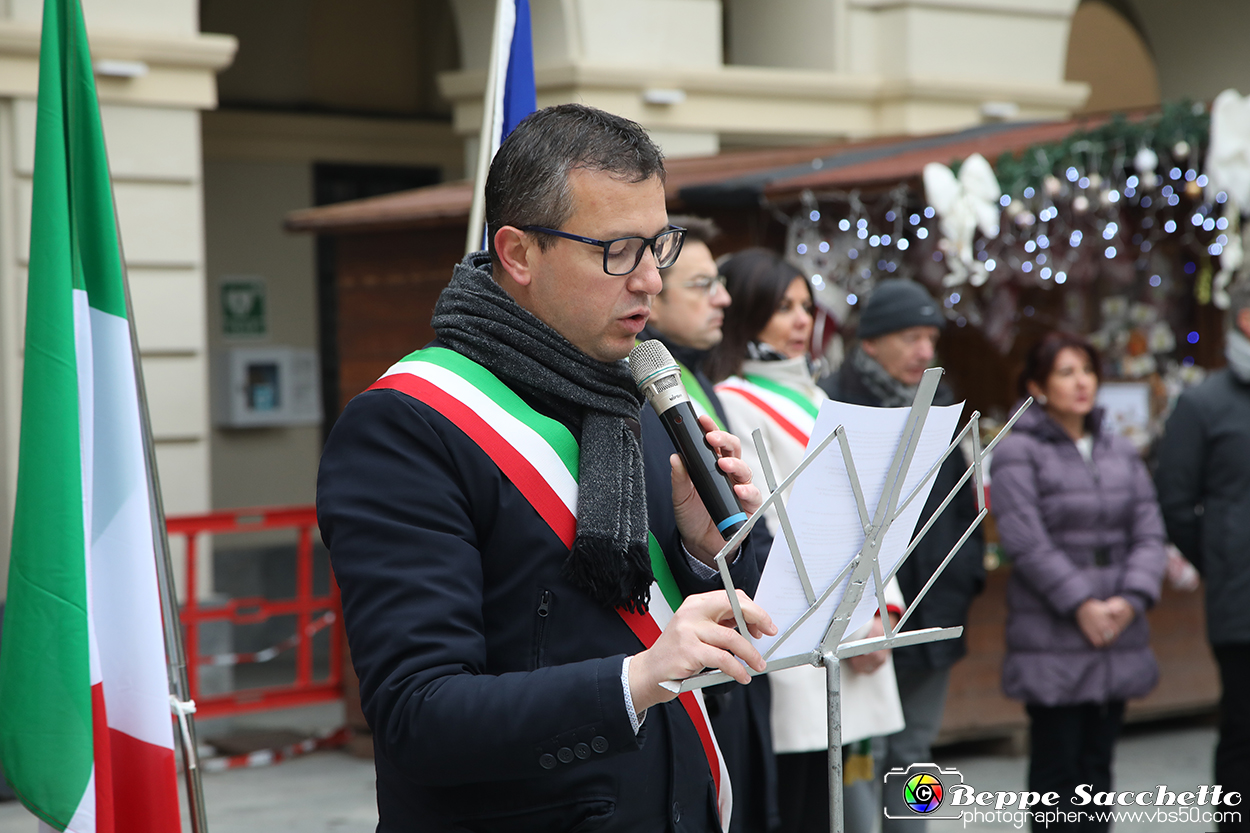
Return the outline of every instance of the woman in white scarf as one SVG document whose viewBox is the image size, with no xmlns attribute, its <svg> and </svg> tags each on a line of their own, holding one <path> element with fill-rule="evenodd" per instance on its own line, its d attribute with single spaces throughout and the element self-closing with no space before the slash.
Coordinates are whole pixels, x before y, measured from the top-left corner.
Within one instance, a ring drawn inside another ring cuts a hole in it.
<svg viewBox="0 0 1250 833">
<path fill-rule="evenodd" d="M 719 267 L 733 301 L 726 311 L 722 340 L 704 366 L 713 381 L 733 432 L 744 438 L 742 454 L 762 483 L 764 476 L 750 435 L 758 427 L 778 481 L 788 475 L 801 461 L 821 403 L 828 397 L 816 384 L 808 358 L 812 332 L 814 304 L 811 287 L 800 271 L 769 250 L 751 249 L 732 256 Z M 824 671 L 808 665 L 770 674 L 772 701 L 771 725 L 778 762 L 779 803 L 783 831 L 822 831 L 828 829 L 827 709 Z M 903 729 L 903 720 L 890 652 L 882 651 L 848 660 L 842 676 L 842 726 L 844 769 L 844 816 L 847 833 L 871 832 L 880 813 L 879 789 L 873 774 L 871 739 Z M 887 602 L 894 616 L 904 603 L 896 580 L 887 585 Z M 848 638 L 855 639 L 883 633 L 879 618 Z M 770 535 L 779 534 L 777 516 L 772 510 L 764 518 Z"/>
</svg>

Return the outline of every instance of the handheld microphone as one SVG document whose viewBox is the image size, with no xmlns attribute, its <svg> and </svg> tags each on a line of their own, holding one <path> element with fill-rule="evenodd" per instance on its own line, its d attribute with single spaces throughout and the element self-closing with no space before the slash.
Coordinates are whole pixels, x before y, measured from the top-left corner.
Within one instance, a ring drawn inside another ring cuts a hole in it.
<svg viewBox="0 0 1250 833">
<path fill-rule="evenodd" d="M 716 454 L 705 438 L 689 396 L 681 380 L 680 369 L 669 350 L 657 339 L 639 343 L 629 354 L 629 365 L 635 382 L 655 410 L 683 461 L 698 494 L 722 536 L 727 540 L 749 519 L 734 492 L 732 482 L 727 474 L 718 467 Z"/>
</svg>

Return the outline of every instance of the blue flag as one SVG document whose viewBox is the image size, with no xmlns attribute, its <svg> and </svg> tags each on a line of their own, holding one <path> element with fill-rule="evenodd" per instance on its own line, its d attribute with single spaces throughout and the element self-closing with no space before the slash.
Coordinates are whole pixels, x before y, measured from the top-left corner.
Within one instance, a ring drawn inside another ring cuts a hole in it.
<svg viewBox="0 0 1250 833">
<path fill-rule="evenodd" d="M 515 21 L 508 58 L 505 82 L 503 86 L 502 121 L 499 131 L 499 143 L 503 142 L 520 121 L 536 109 L 536 91 L 532 34 L 529 4 L 528 0 L 513 0 L 515 8 Z"/>
</svg>

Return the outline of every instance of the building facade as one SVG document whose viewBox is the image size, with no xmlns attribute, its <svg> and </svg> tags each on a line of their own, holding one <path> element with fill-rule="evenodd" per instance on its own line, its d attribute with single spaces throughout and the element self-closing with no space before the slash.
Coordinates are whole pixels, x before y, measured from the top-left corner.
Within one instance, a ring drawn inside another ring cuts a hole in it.
<svg viewBox="0 0 1250 833">
<path fill-rule="evenodd" d="M 311 502 L 324 425 L 315 419 L 244 428 L 214 416 L 228 392 L 223 369 L 241 349 L 287 348 L 320 358 L 322 380 L 334 374 L 332 246 L 283 231 L 283 217 L 294 209 L 462 178 L 475 155 L 493 0 L 267 0 L 83 0 L 94 56 L 105 60 L 97 75 L 168 513 L 183 514 L 218 508 Z M 1250 91 L 1250 62 L 1238 42 L 1250 10 L 1213 0 L 816 0 L 532 0 L 539 104 L 581 100 L 644 123 L 672 157 L 705 155 L 742 148 L 945 131 L 990 121 L 1059 119 L 1084 110 L 1147 106 L 1186 95 L 1207 100 L 1229 85 Z M 0 0 L 0 589 L 5 582 L 20 410 L 22 333 L 41 1 Z M 229 300 L 240 285 L 264 301 L 250 329 L 235 326 Z"/>
</svg>

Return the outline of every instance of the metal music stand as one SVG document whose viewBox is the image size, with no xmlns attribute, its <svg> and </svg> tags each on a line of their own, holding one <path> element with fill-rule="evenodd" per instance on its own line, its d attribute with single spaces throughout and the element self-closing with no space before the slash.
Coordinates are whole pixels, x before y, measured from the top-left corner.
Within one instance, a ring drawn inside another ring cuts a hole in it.
<svg viewBox="0 0 1250 833">
<path fill-rule="evenodd" d="M 768 507 L 775 506 L 809 609 L 781 635 L 764 655 L 769 672 L 806 664 L 825 668 L 827 689 L 830 813 L 831 833 L 843 833 L 840 660 L 876 651 L 955 638 L 962 634 L 963 627 L 929 628 L 899 633 L 939 576 L 988 513 L 984 495 L 983 460 L 1033 401 L 1028 398 L 994 439 L 983 449 L 980 436 L 980 413 L 976 411 L 910 494 L 903 498 L 902 489 L 943 371 L 932 367 L 924 373 L 885 480 L 885 489 L 871 517 L 868 511 L 844 428 L 840 425 L 806 454 L 799 466 L 778 484 L 758 428 L 752 433 L 769 494 L 747 523 L 730 538 L 715 559 L 731 603 L 738 631 L 750 640 L 727 562 Z M 860 550 L 820 594 L 812 587 L 781 494 L 835 439 L 839 445 L 866 538 Z M 971 476 L 974 481 L 978 513 L 902 615 L 894 626 L 886 610 L 884 588 Z M 972 462 L 926 523 L 921 527 L 889 574 L 882 575 L 879 563 L 880 548 L 890 527 L 940 469 L 943 463 L 970 434 L 973 447 Z M 794 630 L 819 610 L 849 573 L 850 580 L 819 645 L 792 655 L 772 659 Z M 850 620 L 870 579 L 874 582 L 885 635 L 842 642 Z M 731 677 L 718 671 L 702 673 L 682 681 L 661 683 L 668 691 L 683 692 L 731 681 Z"/>
</svg>

